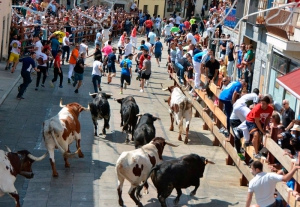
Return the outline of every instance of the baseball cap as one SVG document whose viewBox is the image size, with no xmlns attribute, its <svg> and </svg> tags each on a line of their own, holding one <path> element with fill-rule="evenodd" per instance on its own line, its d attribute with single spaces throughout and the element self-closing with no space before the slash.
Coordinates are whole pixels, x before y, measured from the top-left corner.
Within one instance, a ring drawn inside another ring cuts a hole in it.
<svg viewBox="0 0 300 207">
<path fill-rule="evenodd" d="M 67 31 L 66 34 L 67 38 L 69 35 L 69 33 Z"/>
</svg>

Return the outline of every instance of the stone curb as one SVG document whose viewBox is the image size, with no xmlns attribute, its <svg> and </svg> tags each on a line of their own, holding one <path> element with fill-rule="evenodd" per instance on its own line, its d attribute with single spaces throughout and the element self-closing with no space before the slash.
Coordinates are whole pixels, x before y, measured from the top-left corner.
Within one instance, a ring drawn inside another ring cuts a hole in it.
<svg viewBox="0 0 300 207">
<path fill-rule="evenodd" d="M 2 104 L 5 100 L 16 84 L 17 84 L 21 77 L 21 75 L 19 75 L 15 81 L 13 83 L 7 90 L 0 100 L 0 107 Z"/>
</svg>

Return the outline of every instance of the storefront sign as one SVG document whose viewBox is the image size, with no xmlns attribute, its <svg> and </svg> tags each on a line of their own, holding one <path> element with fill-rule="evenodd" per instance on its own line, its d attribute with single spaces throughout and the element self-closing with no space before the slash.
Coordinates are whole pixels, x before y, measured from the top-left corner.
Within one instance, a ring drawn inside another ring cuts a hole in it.
<svg viewBox="0 0 300 207">
<path fill-rule="evenodd" d="M 224 25 L 228 27 L 233 28 L 236 26 L 236 9 L 232 9 L 230 13 L 228 15 L 224 21 Z M 229 12 L 230 8 L 226 8 L 226 15 Z"/>
</svg>

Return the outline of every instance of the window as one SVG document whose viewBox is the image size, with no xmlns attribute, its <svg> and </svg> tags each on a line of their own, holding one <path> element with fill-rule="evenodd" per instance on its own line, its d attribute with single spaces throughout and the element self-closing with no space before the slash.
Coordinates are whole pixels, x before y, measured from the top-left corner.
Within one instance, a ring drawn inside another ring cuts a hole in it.
<svg viewBox="0 0 300 207">
<path fill-rule="evenodd" d="M 146 13 L 148 12 L 148 5 L 144 5 L 143 8 L 143 12 Z"/>
<path fill-rule="evenodd" d="M 288 71 L 287 72 L 288 66 L 288 59 L 284 57 L 279 54 L 275 53 L 273 53 L 272 58 L 271 64 L 271 68 L 277 71 L 278 72 L 279 72 L 283 75 L 287 73 Z"/>
<path fill-rule="evenodd" d="M 159 5 L 155 5 L 154 8 L 154 14 L 157 15 L 158 15 L 158 11 Z"/>
</svg>

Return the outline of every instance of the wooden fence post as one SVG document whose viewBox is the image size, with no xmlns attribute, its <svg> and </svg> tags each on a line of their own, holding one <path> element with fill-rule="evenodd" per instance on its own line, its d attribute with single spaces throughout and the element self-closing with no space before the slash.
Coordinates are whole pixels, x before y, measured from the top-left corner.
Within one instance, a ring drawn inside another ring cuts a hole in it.
<svg viewBox="0 0 300 207">
<path fill-rule="evenodd" d="M 271 139 L 275 141 L 273 142 L 276 142 L 277 143 L 278 138 L 277 140 L 278 128 L 276 127 L 272 127 L 271 132 Z M 275 159 L 274 155 L 272 155 L 269 151 L 268 156 L 268 160 L 270 164 L 274 164 L 275 163 Z M 267 137 L 264 139 L 268 139 Z"/>
<path fill-rule="evenodd" d="M 214 120 L 216 124 L 216 125 L 220 130 L 221 125 L 221 121 L 219 120 L 217 116 L 214 115 Z M 219 146 L 220 143 L 217 137 L 216 136 L 214 137 L 213 146 Z M 220 101 L 218 101 L 218 109 L 219 107 L 222 111 L 223 109 L 223 103 Z M 231 157 L 230 159 L 232 160 Z"/>
</svg>

